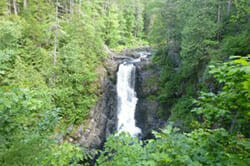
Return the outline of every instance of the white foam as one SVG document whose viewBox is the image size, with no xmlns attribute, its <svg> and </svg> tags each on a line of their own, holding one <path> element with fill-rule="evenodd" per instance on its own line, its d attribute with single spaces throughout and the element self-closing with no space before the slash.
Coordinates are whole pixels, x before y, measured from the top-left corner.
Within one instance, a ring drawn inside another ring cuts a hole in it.
<svg viewBox="0 0 250 166">
<path fill-rule="evenodd" d="M 135 116 L 135 112 L 136 106 L 138 99 L 136 96 L 136 93 L 134 89 L 135 85 L 135 72 L 136 68 L 133 64 L 129 64 L 123 63 L 124 64 L 120 64 L 119 69 L 117 75 L 117 84 L 118 104 L 118 134 L 122 132 L 126 132 L 128 133 L 132 136 L 136 136 L 141 133 L 141 129 L 137 127 L 136 128 Z"/>
</svg>

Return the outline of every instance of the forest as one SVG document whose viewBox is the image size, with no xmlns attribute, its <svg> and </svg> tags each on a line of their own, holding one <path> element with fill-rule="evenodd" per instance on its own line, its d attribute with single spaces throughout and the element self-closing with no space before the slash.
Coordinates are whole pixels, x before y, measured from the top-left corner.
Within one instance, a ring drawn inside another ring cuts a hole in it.
<svg viewBox="0 0 250 166">
<path fill-rule="evenodd" d="M 250 162 L 250 0 L 245 0 L 0 0 L 0 166 L 86 166 L 90 165 L 105 166 L 249 166 Z M 92 108 L 96 105 L 101 95 L 98 68 L 103 65 L 105 60 L 111 58 L 110 52 L 118 52 L 125 49 L 142 46 L 149 46 L 156 51 L 152 58 L 152 63 L 160 68 L 159 87 L 157 93 L 150 97 L 166 106 L 162 109 L 156 110 L 158 117 L 166 122 L 165 127 L 153 132 L 154 138 L 143 140 L 133 137 L 126 133 L 110 135 L 101 149 L 88 150 L 82 146 L 64 139 L 69 133 L 68 129 L 76 130 L 79 125 L 88 125 Z"/>
</svg>

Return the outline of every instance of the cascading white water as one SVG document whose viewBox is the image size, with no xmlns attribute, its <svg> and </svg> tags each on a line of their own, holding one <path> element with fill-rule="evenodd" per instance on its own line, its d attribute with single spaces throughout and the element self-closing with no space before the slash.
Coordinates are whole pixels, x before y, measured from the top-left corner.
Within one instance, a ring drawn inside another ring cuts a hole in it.
<svg viewBox="0 0 250 166">
<path fill-rule="evenodd" d="M 135 73 L 136 69 L 134 65 L 125 62 L 121 64 L 120 63 L 119 69 L 117 75 L 117 84 L 118 104 L 118 135 L 122 132 L 126 132 L 130 134 L 132 136 L 137 136 L 141 133 L 141 129 L 137 127 L 136 128 L 135 116 L 135 112 L 137 101 L 138 100 L 136 96 L 135 87 Z"/>
</svg>

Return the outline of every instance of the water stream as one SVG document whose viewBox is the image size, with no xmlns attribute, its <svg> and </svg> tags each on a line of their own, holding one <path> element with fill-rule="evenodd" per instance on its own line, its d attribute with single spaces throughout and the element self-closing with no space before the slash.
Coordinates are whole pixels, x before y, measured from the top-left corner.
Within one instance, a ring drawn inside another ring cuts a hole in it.
<svg viewBox="0 0 250 166">
<path fill-rule="evenodd" d="M 117 84 L 118 110 L 118 135 L 122 132 L 124 132 L 128 133 L 132 136 L 137 136 L 141 133 L 141 129 L 136 126 L 135 114 L 136 106 L 138 99 L 136 96 L 135 87 L 136 72 L 136 68 L 134 64 L 132 63 L 140 62 L 142 58 L 147 58 L 147 54 L 143 52 L 139 54 L 139 57 L 130 62 L 124 62 L 119 65 L 119 69 L 117 75 Z"/>
<path fill-rule="evenodd" d="M 136 136 L 140 134 L 141 130 L 137 127 L 136 126 L 135 117 L 135 113 L 136 105 L 138 100 L 136 96 L 135 87 L 135 72 L 136 68 L 135 68 L 134 64 L 130 64 L 125 62 L 121 64 L 120 63 L 119 69 L 117 75 L 117 85 L 118 105 L 118 134 L 122 132 L 126 132 L 130 134 L 132 136 Z"/>
</svg>

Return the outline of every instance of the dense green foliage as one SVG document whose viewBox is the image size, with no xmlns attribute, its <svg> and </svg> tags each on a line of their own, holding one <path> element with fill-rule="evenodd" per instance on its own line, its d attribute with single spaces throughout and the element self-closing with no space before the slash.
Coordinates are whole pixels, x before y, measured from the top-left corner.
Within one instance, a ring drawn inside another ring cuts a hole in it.
<svg viewBox="0 0 250 166">
<path fill-rule="evenodd" d="M 247 166 L 249 162 L 249 143 L 244 139 L 230 136 L 224 129 L 209 130 L 199 129 L 187 134 L 178 133 L 178 130 L 170 127 L 159 133 L 155 133 L 156 140 L 148 140 L 146 145 L 142 147 L 143 143 L 136 138 L 132 138 L 126 135 L 121 135 L 118 137 L 111 136 L 108 140 L 105 146 L 105 151 L 98 160 L 97 165 L 105 166 L 114 165 L 124 166 L 128 165 L 143 166 L 166 166 L 170 165 L 179 166 L 205 166 L 218 165 L 225 166 L 232 165 Z"/>
<path fill-rule="evenodd" d="M 200 95 L 200 91 L 217 93 L 224 81 L 218 83 L 215 79 L 209 72 L 209 66 L 212 65 L 220 66 L 219 62 L 223 62 L 233 55 L 246 56 L 250 53 L 249 23 L 250 5 L 248 1 L 242 0 L 216 0 L 200 1 L 196 0 L 186 1 L 180 0 L 176 1 L 168 0 L 162 0 L 160 1 L 150 1 L 147 6 L 151 14 L 151 22 L 154 22 L 152 30 L 148 32 L 149 39 L 155 46 L 159 48 L 159 51 L 155 57 L 155 62 L 162 67 L 161 76 L 161 89 L 159 92 L 159 100 L 169 106 L 169 109 L 165 111 L 171 111 L 170 121 L 174 121 L 182 124 L 182 128 L 186 131 L 190 131 L 192 127 L 191 123 L 194 118 L 194 114 L 190 111 L 192 108 L 192 98 L 198 98 Z M 160 114 L 164 116 L 164 110 Z M 244 103 L 246 106 L 247 99 Z"/>
<path fill-rule="evenodd" d="M 107 0 L 0 0 L 0 165 L 7 166 L 40 166 L 49 165 L 56 166 L 88 164 L 83 162 L 88 160 L 88 155 L 83 153 L 84 149 L 67 141 L 67 130 L 69 126 L 87 125 L 90 111 L 96 104 L 99 94 L 98 70 L 107 56 L 104 48 L 107 46 L 114 50 L 135 46 L 149 41 L 158 51 L 154 58 L 154 62 L 161 67 L 160 88 L 157 96 L 152 96 L 168 107 L 160 110 L 159 115 L 163 117 L 171 111 L 166 129 L 154 134 L 156 138 L 142 142 L 125 134 L 109 137 L 102 152 L 97 160 L 97 165 L 166 166 L 203 166 L 225 166 L 232 165 L 247 166 L 250 162 L 250 73 L 249 69 L 250 39 L 250 4 L 249 0 Z"/>
<path fill-rule="evenodd" d="M 216 94 L 212 92 L 201 92 L 199 99 L 193 102 L 198 106 L 191 111 L 198 113 L 196 114 L 202 115 L 204 123 L 201 124 L 207 128 L 215 128 L 222 127 L 227 129 L 232 133 L 240 133 L 246 136 L 250 136 L 249 130 L 250 118 L 250 107 L 249 103 L 250 97 L 250 85 L 249 61 L 247 56 L 246 58 L 238 59 L 231 62 L 226 62 L 216 67 L 212 65 L 208 67 L 210 67 L 210 73 L 217 79 L 219 83 L 223 84 L 223 87 Z"/>
<path fill-rule="evenodd" d="M 233 1 L 223 0 L 219 1 L 215 0 L 201 1 L 194 0 L 188 1 L 183 1 L 181 0 L 175 1 L 168 0 L 164 1 L 151 2 L 156 5 L 154 14 L 156 17 L 154 26 L 150 36 L 153 43 L 155 43 L 161 50 L 155 58 L 155 61 L 162 66 L 161 79 L 162 88 L 160 94 L 160 100 L 169 104 L 170 106 L 174 104 L 178 105 L 178 98 L 189 100 L 190 97 L 199 97 L 199 90 L 209 91 L 209 87 L 212 91 L 216 91 L 218 86 L 214 84 L 214 79 L 208 73 L 209 70 L 207 66 L 218 61 L 225 61 L 229 56 L 236 55 L 246 56 L 250 51 L 249 42 L 250 44 L 249 31 L 249 12 L 250 14 L 249 2 L 244 0 L 237 0 Z M 171 108 L 177 108 L 175 105 Z M 229 2 L 232 5 L 229 7 Z"/>
<path fill-rule="evenodd" d="M 98 90 L 99 86 L 97 70 L 106 56 L 104 44 L 113 49 L 135 45 L 142 41 L 143 18 L 143 4 L 139 1 L 127 1 L 123 0 L 117 1 L 91 0 L 83 1 L 73 0 L 0 0 L 0 127 L 0 165 L 6 166 L 27 165 L 74 165 L 84 158 L 81 148 L 67 142 L 65 137 L 67 126 L 76 126 L 80 124 L 86 124 L 91 108 L 95 106 L 97 99 L 100 95 Z"/>
</svg>

